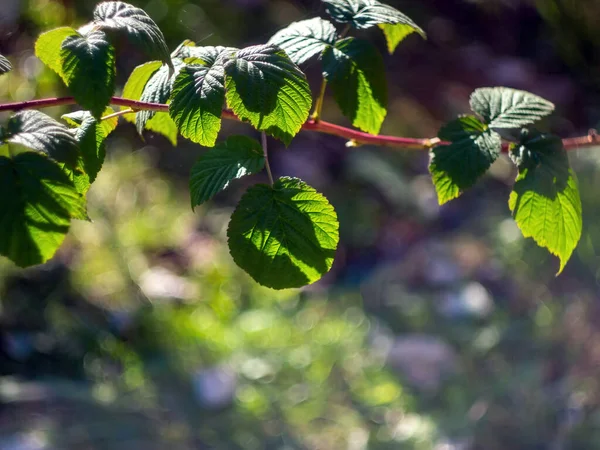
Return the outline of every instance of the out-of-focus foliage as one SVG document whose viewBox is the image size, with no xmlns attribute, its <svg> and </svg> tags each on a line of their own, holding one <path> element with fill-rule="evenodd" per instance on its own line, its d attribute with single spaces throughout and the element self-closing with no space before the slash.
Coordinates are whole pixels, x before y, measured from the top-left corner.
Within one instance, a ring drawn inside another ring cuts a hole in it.
<svg viewBox="0 0 600 450">
<path fill-rule="evenodd" d="M 0 321 L 0 444 L 14 448 L 111 449 L 217 448 L 222 449 L 318 449 L 521 450 L 559 448 L 586 450 L 600 447 L 598 285 L 600 271 L 598 199 L 600 159 L 596 150 L 574 152 L 569 159 L 578 174 L 584 217 L 583 237 L 569 265 L 557 280 L 554 258 L 520 235 L 505 200 L 515 176 L 502 156 L 492 167 L 492 175 L 450 205 L 439 209 L 427 171 L 427 157 L 410 153 L 348 149 L 338 139 L 302 134 L 285 153 L 273 146 L 273 171 L 300 176 L 329 197 L 342 222 L 340 258 L 324 282 L 304 292 L 278 293 L 258 287 L 232 263 L 225 244 L 226 222 L 244 187 L 214 197 L 209 211 L 201 206 L 192 214 L 184 180 L 200 151 L 182 139 L 177 152 L 163 139 L 147 132 L 144 144 L 124 125 L 107 140 L 107 163 L 89 194 L 91 223 L 75 223 L 64 251 L 50 265 L 20 273 L 3 263 Z M 383 125 L 382 133 L 433 137 L 443 117 L 469 109 L 465 101 L 474 86 L 504 84 L 528 90 L 536 85 L 559 109 L 547 127 L 564 136 L 586 133 L 587 124 L 600 122 L 598 91 L 589 75 L 598 70 L 598 30 L 593 25 L 595 0 L 572 4 L 566 0 L 538 0 L 543 21 L 530 2 L 427 0 L 400 4 L 428 32 L 429 44 L 410 36 L 389 62 L 391 85 L 389 115 L 398 119 Z M 226 39 L 232 45 L 263 41 L 288 22 L 314 16 L 317 2 L 229 2 L 227 21 L 220 1 L 191 2 L 175 0 L 142 5 L 163 29 L 171 48 L 191 34 L 207 46 Z M 30 50 L 39 31 L 88 17 L 94 5 L 77 1 L 74 8 L 49 0 L 32 0 L 19 5 L 20 27 L 0 36 L 0 53 L 10 56 L 14 70 L 0 77 L 0 99 L 14 101 L 64 94 L 57 76 L 42 66 Z M 118 85 L 138 63 L 126 53 L 117 56 Z M 322 110 L 325 120 L 341 120 L 331 98 Z M 423 60 L 413 54 L 410 43 L 430 49 Z M 570 14 L 549 16 L 545 11 L 555 4 Z M 17 2 L 5 1 L 3 21 Z M 265 31 L 264 36 L 248 33 L 251 26 Z M 466 40 L 464 21 L 473 24 Z M 224 122 L 224 127 L 241 132 L 245 130 Z M 67 109 L 46 111 L 56 117 Z M 567 60 L 579 54 L 578 65 Z"/>
</svg>

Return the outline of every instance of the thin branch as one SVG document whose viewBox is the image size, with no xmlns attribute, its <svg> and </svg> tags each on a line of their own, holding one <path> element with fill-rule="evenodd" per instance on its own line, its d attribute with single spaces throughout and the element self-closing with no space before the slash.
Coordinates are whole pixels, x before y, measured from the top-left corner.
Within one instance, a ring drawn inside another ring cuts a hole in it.
<svg viewBox="0 0 600 450">
<path fill-rule="evenodd" d="M 268 156 L 267 143 L 267 139 L 266 132 L 262 131 L 264 132 L 261 132 L 261 140 L 265 162 L 265 166 L 270 182 L 271 186 L 273 186 L 274 182 L 269 162 Z"/>
<path fill-rule="evenodd" d="M 122 110 L 109 114 L 100 118 L 101 121 L 107 120 L 112 118 L 117 117 L 131 113 L 135 113 L 135 110 L 131 108 L 127 108 L 127 109 Z"/>
<path fill-rule="evenodd" d="M 349 128 L 319 120 L 318 122 L 310 119 L 303 125 L 302 130 L 317 132 L 337 136 L 344 138 L 349 142 L 349 146 L 368 145 L 419 150 L 429 150 L 436 145 L 447 145 L 448 142 L 441 141 L 437 138 L 411 138 L 380 135 L 373 135 Z M 51 98 L 4 104 L 0 104 L 0 111 L 19 111 L 29 109 L 39 109 L 49 107 L 76 104 L 74 97 L 63 97 L 61 98 Z M 168 112 L 169 108 L 167 104 L 143 102 L 119 97 L 111 97 L 111 105 L 128 107 L 135 111 L 146 110 L 161 112 Z M 600 146 L 600 136 L 594 129 L 584 136 L 563 139 L 564 148 L 569 151 L 585 148 Z M 240 120 L 231 110 L 223 110 L 222 118 L 232 120 Z M 504 144 L 503 151 L 508 151 L 508 144 Z"/>
</svg>

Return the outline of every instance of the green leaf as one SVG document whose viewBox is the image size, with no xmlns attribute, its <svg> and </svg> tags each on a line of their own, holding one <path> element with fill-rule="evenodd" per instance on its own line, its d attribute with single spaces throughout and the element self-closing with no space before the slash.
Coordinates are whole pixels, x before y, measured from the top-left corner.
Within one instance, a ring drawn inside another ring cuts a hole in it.
<svg viewBox="0 0 600 450">
<path fill-rule="evenodd" d="M 560 260 L 559 275 L 564 268 L 581 236 L 582 228 L 582 210 L 578 187 L 574 172 L 570 169 L 567 154 L 559 137 L 545 135 L 539 135 L 531 139 L 529 137 L 511 152 L 520 154 L 521 164 L 518 176 L 509 200 L 509 207 L 517 224 L 525 237 L 532 237 L 537 244 L 547 249 Z"/>
<path fill-rule="evenodd" d="M 347 38 L 336 43 L 335 47 L 327 48 L 323 56 L 323 63 L 324 75 L 333 88 L 334 97 L 344 115 L 350 119 L 353 125 L 371 134 L 378 134 L 387 112 L 387 86 L 383 59 L 375 47 L 369 42 L 352 38 Z"/>
<path fill-rule="evenodd" d="M 279 289 L 299 287 L 315 282 L 331 268 L 339 239 L 337 215 L 325 197 L 299 179 L 284 177 L 276 181 L 273 187 L 262 184 L 251 187 L 242 198 L 232 216 L 227 232 L 230 252 L 235 262 L 257 282 L 270 288 Z"/>
<path fill-rule="evenodd" d="M 129 4 L 116 1 L 118 2 L 104 2 L 97 5 L 94 11 L 94 24 L 104 30 L 113 30 L 119 32 L 124 32 L 133 43 L 142 47 L 149 57 L 156 58 L 164 62 L 173 70 L 170 54 L 163 33 L 154 21 L 141 9 Z"/>
<path fill-rule="evenodd" d="M 77 35 L 66 37 L 61 46 L 60 56 L 62 68 L 62 77 L 68 87 L 79 104 L 86 109 L 91 111 L 94 116 L 99 118 L 109 103 L 115 88 L 115 78 L 116 74 L 114 48 L 106 39 L 106 35 L 102 32 L 97 31 L 89 33 L 85 36 Z"/>
<path fill-rule="evenodd" d="M 23 152 L 11 158 L 0 156 L 0 188 L 3 194 L 0 198 L 0 253 L 22 267 L 43 263 L 52 257 L 62 243 L 70 225 L 71 218 L 85 216 L 85 200 L 76 190 L 73 184 L 59 166 L 43 154 L 32 152 Z"/>
<path fill-rule="evenodd" d="M 153 73 L 147 82 L 140 97 L 140 101 L 154 103 L 167 103 L 171 95 L 172 89 L 173 79 L 171 71 L 168 67 L 163 65 Z M 142 133 L 148 121 L 156 115 L 156 111 L 141 110 L 136 115 L 136 126 L 138 133 Z M 179 70 L 183 66 L 183 62 L 179 59 L 174 59 L 173 63 L 175 70 Z"/>
<path fill-rule="evenodd" d="M 12 66 L 9 60 L 4 56 L 0 54 L 0 75 L 8 72 L 12 70 Z"/>
<path fill-rule="evenodd" d="M 35 151 L 43 153 L 55 160 L 66 164 L 72 168 L 77 167 L 79 152 L 77 141 L 66 127 L 40 111 L 29 110 L 15 114 L 8 122 L 5 130 L 0 130 L 0 144 L 4 141 L 9 147 L 11 154 L 27 151 Z"/>
<path fill-rule="evenodd" d="M 195 142 L 205 146 L 213 146 L 215 142 L 221 127 L 221 115 L 225 100 L 225 74 L 222 59 L 217 55 L 207 53 L 203 59 L 207 65 L 194 64 L 183 67 L 175 80 L 169 110 L 170 114 L 183 136 Z M 214 53 L 221 52 L 217 47 Z"/>
<path fill-rule="evenodd" d="M 105 139 L 116 127 L 118 121 L 117 117 L 101 121 L 97 120 L 88 111 L 77 111 L 77 112 L 61 116 L 62 118 L 72 125 L 76 126 L 75 137 L 79 145 L 82 161 L 82 168 L 88 179 L 88 183 L 87 188 L 79 186 L 76 179 L 75 183 L 79 191 L 85 193 L 90 184 L 94 181 L 103 164 L 106 155 L 105 146 Z M 107 108 L 102 115 L 108 115 L 112 113 L 113 109 Z"/>
<path fill-rule="evenodd" d="M 265 161 L 261 145 L 255 140 L 245 136 L 231 136 L 226 141 L 212 148 L 201 156 L 191 170 L 190 185 L 192 208 L 210 199 L 216 194 L 227 187 L 232 180 L 261 171 L 264 167 Z"/>
<path fill-rule="evenodd" d="M 334 45 L 337 38 L 336 29 L 330 22 L 319 18 L 314 18 L 293 23 L 276 33 L 269 41 L 270 44 L 276 45 L 283 49 L 294 63 L 299 65 L 316 55 L 321 54 L 326 48 Z"/>
<path fill-rule="evenodd" d="M 35 54 L 45 65 L 64 79 L 63 68 L 63 63 L 61 57 L 61 48 L 63 43 L 67 37 L 76 37 L 80 35 L 76 30 L 70 27 L 60 27 L 44 33 L 39 36 L 35 44 Z"/>
<path fill-rule="evenodd" d="M 336 21 L 342 23 L 348 23 L 355 28 L 360 29 L 365 29 L 378 25 L 383 31 L 386 39 L 389 52 L 393 53 L 397 45 L 408 35 L 414 32 L 416 32 L 426 39 L 426 33 L 407 16 L 391 6 L 382 3 L 376 0 L 322 0 L 326 5 L 327 13 Z"/>
<path fill-rule="evenodd" d="M 535 123 L 542 118 L 550 114 L 554 109 L 554 105 L 550 102 L 540 97 L 528 92 L 502 87 L 497 87 L 493 88 L 481 88 L 474 91 L 471 96 L 470 100 L 470 104 L 473 111 L 481 116 L 488 125 L 493 128 L 518 128 Z"/>
<path fill-rule="evenodd" d="M 133 100 L 141 100 L 142 95 L 146 86 L 155 73 L 161 69 L 162 63 L 158 61 L 152 61 L 136 67 L 129 77 L 123 90 L 122 97 Z M 177 146 L 177 138 L 178 132 L 177 127 L 167 112 L 156 112 L 145 123 L 144 128 L 151 131 L 164 135 L 170 141 L 173 146 Z M 129 122 L 136 124 L 136 116 L 142 112 L 138 113 L 127 114 L 123 116 Z M 180 62 L 174 59 L 175 64 Z"/>
<path fill-rule="evenodd" d="M 305 76 L 280 47 L 270 44 L 249 47 L 238 51 L 225 61 L 226 83 L 226 96 L 228 105 L 240 119 L 249 121 L 257 130 L 264 131 L 281 140 L 288 146 L 295 133 L 296 135 L 308 117 L 312 101 L 309 86 Z"/>
<path fill-rule="evenodd" d="M 444 141 L 450 141 L 451 145 L 441 145 L 434 148 L 431 153 L 431 159 L 429 167 L 438 197 L 439 204 L 441 205 L 459 196 L 464 190 L 473 185 L 480 176 L 484 174 L 501 153 L 501 138 L 499 134 L 490 129 L 473 116 L 463 116 L 445 125 L 439 132 L 438 137 Z"/>
</svg>

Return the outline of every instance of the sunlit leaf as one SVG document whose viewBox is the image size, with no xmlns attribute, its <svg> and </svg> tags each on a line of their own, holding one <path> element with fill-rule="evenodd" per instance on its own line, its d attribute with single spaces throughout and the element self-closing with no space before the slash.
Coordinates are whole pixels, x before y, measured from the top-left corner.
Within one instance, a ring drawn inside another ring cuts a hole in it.
<svg viewBox="0 0 600 450">
<path fill-rule="evenodd" d="M 45 65 L 64 79 L 63 68 L 62 69 L 63 63 L 61 56 L 61 51 L 62 45 L 67 37 L 75 37 L 80 36 L 76 30 L 70 27 L 60 27 L 41 34 L 36 41 L 35 46 L 35 54 Z"/>
<path fill-rule="evenodd" d="M 242 198 L 233 214 L 228 228 L 229 248 L 235 262 L 260 284 L 276 289 L 299 287 L 315 282 L 331 268 L 338 243 L 338 222 L 336 213 L 325 197 L 299 179 L 285 177 L 277 180 L 273 187 L 262 184 L 251 187 Z"/>
<path fill-rule="evenodd" d="M 334 45 L 337 38 L 336 28 L 329 22 L 320 18 L 314 18 L 293 23 L 276 33 L 269 41 L 270 44 L 276 45 L 283 49 L 294 63 L 298 64 L 302 64 L 312 57 L 321 54 L 328 47 Z"/>
<path fill-rule="evenodd" d="M 170 114 L 183 136 L 204 146 L 214 146 L 221 127 L 221 115 L 225 100 L 225 85 L 224 53 L 229 51 L 223 47 L 196 47 L 189 49 L 188 55 L 192 55 L 199 64 L 191 64 L 182 68 L 175 80 L 169 110 Z"/>
<path fill-rule="evenodd" d="M 247 47 L 233 54 L 225 62 L 227 103 L 234 113 L 243 120 L 248 120 L 257 130 L 262 130 L 283 141 L 288 145 L 307 119 L 312 102 L 310 90 L 305 76 L 280 47 L 270 44 Z"/>
<path fill-rule="evenodd" d="M 106 35 L 102 32 L 91 32 L 85 36 L 77 35 L 67 36 L 61 46 L 60 55 L 63 80 L 79 104 L 84 108 L 91 111 L 94 116 L 99 118 L 109 103 L 115 88 L 115 78 L 116 74 L 114 48 L 106 39 Z"/>
<path fill-rule="evenodd" d="M 190 177 L 190 189 L 192 208 L 210 199 L 216 194 L 227 187 L 232 180 L 237 179 L 243 176 L 258 172 L 263 169 L 265 162 L 261 145 L 255 140 L 245 136 L 230 136 L 225 142 L 218 144 L 200 156 L 192 169 Z"/>
<path fill-rule="evenodd" d="M 581 236 L 582 228 L 582 210 L 577 181 L 570 167 L 567 155 L 560 138 L 548 135 L 540 135 L 532 138 L 527 138 L 512 150 L 520 166 L 518 176 L 509 200 L 509 206 L 515 220 L 525 237 L 532 237 L 537 244 L 547 249 L 561 260 L 558 273 L 562 272 Z"/>
<path fill-rule="evenodd" d="M 391 6 L 380 2 L 376 0 L 322 0 L 326 5 L 327 13 L 336 21 L 342 23 L 347 23 L 358 29 L 366 29 L 375 26 L 379 26 L 383 31 L 386 39 L 389 52 L 393 53 L 397 45 L 408 35 L 415 32 L 426 38 L 425 32 L 407 16 Z"/>
<path fill-rule="evenodd" d="M 345 116 L 351 120 L 353 125 L 364 131 L 374 134 L 378 134 L 387 112 L 387 86 L 385 76 L 385 69 L 383 59 L 375 47 L 369 42 L 352 38 L 347 38 L 337 42 L 335 46 L 326 49 L 323 56 L 323 63 L 324 75 L 333 88 L 334 97 Z"/>
<path fill-rule="evenodd" d="M 490 129 L 473 116 L 463 116 L 447 124 L 439 131 L 438 136 L 442 141 L 450 141 L 450 145 L 441 145 L 434 148 L 431 152 L 430 170 L 437 193 L 439 204 L 443 204 L 459 196 L 467 188 L 472 186 L 480 176 L 484 174 L 501 153 L 501 139 L 499 134 Z"/>
<path fill-rule="evenodd" d="M 9 60 L 4 56 L 0 54 L 0 75 L 8 72 L 12 70 L 12 66 Z"/>
<path fill-rule="evenodd" d="M 77 191 L 73 183 L 58 165 L 46 156 L 40 153 L 28 151 L 17 154 L 11 157 L 0 156 L 0 186 L 3 194 L 0 198 L 0 253 L 22 267 L 43 263 L 52 257 L 62 243 L 70 225 L 71 218 L 85 216 L 85 200 Z"/>
<path fill-rule="evenodd" d="M 488 125 L 493 128 L 518 128 L 535 123 L 542 118 L 550 114 L 554 109 L 554 105 L 550 102 L 536 95 L 523 91 L 502 87 L 495 87 L 493 88 L 481 88 L 474 91 L 471 96 L 470 101 L 472 110 L 481 116 Z"/>
<path fill-rule="evenodd" d="M 132 5 L 120 1 L 113 2 L 109 2 L 98 3 L 94 11 L 94 24 L 104 30 L 113 30 L 118 32 L 122 32 L 135 44 L 143 48 L 149 57 L 155 58 L 161 60 L 171 67 L 170 53 L 166 44 L 164 36 L 162 32 L 155 22 L 149 17 L 145 11 Z"/>
</svg>

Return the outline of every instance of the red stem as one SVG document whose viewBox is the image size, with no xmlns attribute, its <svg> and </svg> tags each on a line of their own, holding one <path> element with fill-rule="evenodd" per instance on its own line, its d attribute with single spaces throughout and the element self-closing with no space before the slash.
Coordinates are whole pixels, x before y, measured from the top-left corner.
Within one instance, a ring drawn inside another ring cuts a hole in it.
<svg viewBox="0 0 600 450">
<path fill-rule="evenodd" d="M 409 138 L 380 135 L 373 135 L 320 120 L 316 121 L 310 119 L 303 125 L 302 129 L 341 137 L 349 140 L 349 146 L 370 145 L 421 150 L 428 150 L 437 145 L 446 145 L 447 143 L 435 138 Z M 64 97 L 60 98 L 50 98 L 4 104 L 0 104 L 0 111 L 19 111 L 27 109 L 37 109 L 56 106 L 76 104 L 76 100 L 72 97 Z M 600 135 L 594 130 L 590 130 L 589 135 L 563 139 L 563 144 L 566 150 L 574 150 L 587 147 L 600 146 Z M 164 112 L 168 112 L 168 104 L 150 103 L 132 100 L 119 97 L 112 97 L 111 101 L 112 105 L 128 107 L 134 110 L 150 110 Z M 223 110 L 222 117 L 231 120 L 240 120 L 231 110 Z M 507 151 L 507 143 L 502 150 Z"/>
</svg>

